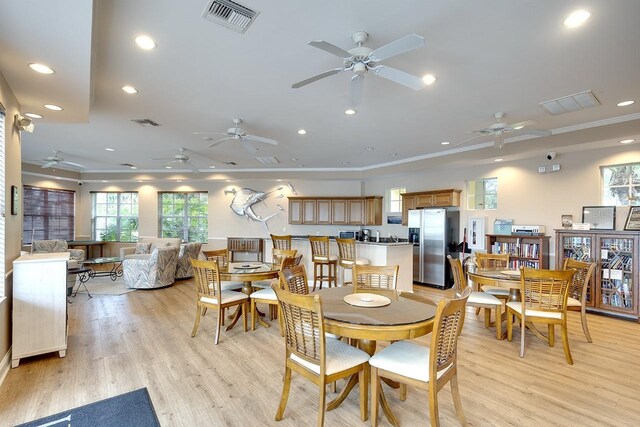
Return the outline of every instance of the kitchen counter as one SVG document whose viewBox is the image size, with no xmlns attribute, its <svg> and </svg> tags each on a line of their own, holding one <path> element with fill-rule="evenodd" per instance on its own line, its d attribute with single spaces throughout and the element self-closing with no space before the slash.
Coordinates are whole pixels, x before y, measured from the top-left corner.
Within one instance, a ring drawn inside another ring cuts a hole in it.
<svg viewBox="0 0 640 427">
<path fill-rule="evenodd" d="M 396 242 L 395 240 L 387 238 L 381 238 L 381 242 L 371 241 L 366 242 L 364 241 L 356 241 L 356 245 L 384 245 L 388 246 L 397 245 L 410 245 L 413 243 L 408 242 L 408 239 L 400 239 Z M 292 235 L 292 240 L 308 240 L 309 235 Z M 329 240 L 335 241 L 336 236 L 329 236 Z M 272 240 L 267 238 L 264 240 Z"/>
</svg>

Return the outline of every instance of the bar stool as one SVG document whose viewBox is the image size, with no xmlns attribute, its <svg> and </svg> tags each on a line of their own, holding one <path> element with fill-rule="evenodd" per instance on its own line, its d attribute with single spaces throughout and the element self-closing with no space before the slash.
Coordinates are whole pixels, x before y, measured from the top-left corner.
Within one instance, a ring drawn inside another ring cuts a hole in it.
<svg viewBox="0 0 640 427">
<path fill-rule="evenodd" d="M 291 235 L 275 235 L 271 234 L 270 236 L 272 240 L 273 248 L 274 249 L 287 250 L 291 250 Z"/>
<path fill-rule="evenodd" d="M 353 282 L 345 282 L 345 273 L 347 269 L 352 270 L 354 265 L 364 266 L 370 264 L 369 259 L 363 258 L 358 258 L 356 255 L 356 251 L 355 238 L 347 239 L 337 238 L 336 240 L 339 251 L 338 265 L 342 268 L 342 285 L 350 284 Z"/>
<path fill-rule="evenodd" d="M 338 258 L 334 255 L 330 255 L 329 250 L 329 236 L 309 236 L 309 241 L 311 246 L 312 260 L 314 264 L 314 280 L 313 291 L 316 291 L 316 282 L 320 280 L 320 289 L 322 289 L 322 282 L 327 281 L 329 287 L 336 286 L 336 276 L 337 262 Z M 324 267 L 327 266 L 327 274 L 324 276 Z"/>
</svg>

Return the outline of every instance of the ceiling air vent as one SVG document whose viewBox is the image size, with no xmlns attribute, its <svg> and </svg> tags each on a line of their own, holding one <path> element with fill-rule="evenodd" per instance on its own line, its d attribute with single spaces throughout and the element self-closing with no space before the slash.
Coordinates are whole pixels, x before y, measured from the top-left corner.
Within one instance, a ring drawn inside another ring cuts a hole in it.
<svg viewBox="0 0 640 427">
<path fill-rule="evenodd" d="M 588 90 L 575 94 L 540 103 L 539 105 L 548 112 L 553 115 L 558 115 L 566 113 L 578 111 L 587 108 L 601 105 L 597 98 L 594 95 L 591 90 Z"/>
<path fill-rule="evenodd" d="M 121 166 L 128 167 L 132 168 L 130 167 L 134 167 L 134 165 L 129 163 L 123 163 L 118 165 L 120 165 Z"/>
<path fill-rule="evenodd" d="M 278 159 L 274 157 L 270 156 L 271 157 L 253 157 L 259 162 L 265 164 L 276 164 L 280 163 Z"/>
<path fill-rule="evenodd" d="M 230 162 L 222 162 L 226 165 L 229 165 L 233 166 L 237 165 L 237 163 L 232 161 L 228 161 Z"/>
<path fill-rule="evenodd" d="M 142 126 L 149 127 L 155 127 L 160 126 L 160 124 L 150 119 L 146 118 L 140 118 L 138 119 L 131 119 L 131 121 L 136 123 Z"/>
<path fill-rule="evenodd" d="M 239 4 L 229 0 L 209 0 L 208 4 L 203 13 L 203 17 L 208 20 L 219 24 L 240 33 L 244 33 L 255 19 L 259 13 Z"/>
</svg>

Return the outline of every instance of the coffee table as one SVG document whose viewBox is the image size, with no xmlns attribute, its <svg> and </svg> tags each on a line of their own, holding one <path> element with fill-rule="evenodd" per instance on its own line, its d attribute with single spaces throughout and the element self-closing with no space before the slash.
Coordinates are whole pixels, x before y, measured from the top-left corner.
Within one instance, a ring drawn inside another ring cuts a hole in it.
<svg viewBox="0 0 640 427">
<path fill-rule="evenodd" d="M 104 257 L 100 258 L 89 259 L 82 261 L 83 265 L 88 267 L 92 270 L 88 273 L 90 278 L 101 277 L 110 277 L 112 281 L 118 280 L 116 279 L 124 274 L 123 273 L 122 266 L 123 258 L 119 257 Z M 106 265 L 108 264 L 112 264 L 111 270 L 107 271 L 98 271 L 94 268 L 99 265 Z"/>
</svg>

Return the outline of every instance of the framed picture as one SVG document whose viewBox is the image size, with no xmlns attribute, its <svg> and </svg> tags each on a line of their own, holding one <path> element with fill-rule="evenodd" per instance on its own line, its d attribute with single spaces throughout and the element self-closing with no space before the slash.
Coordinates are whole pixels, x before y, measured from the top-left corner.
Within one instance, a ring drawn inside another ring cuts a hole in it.
<svg viewBox="0 0 640 427">
<path fill-rule="evenodd" d="M 389 215 L 388 217 L 387 215 L 387 224 L 402 224 L 402 216 Z"/>
<path fill-rule="evenodd" d="M 565 228 L 569 229 L 572 227 L 573 223 L 573 216 L 568 214 L 565 214 L 561 216 L 561 221 L 563 228 Z"/>
<path fill-rule="evenodd" d="M 584 206 L 582 213 L 582 223 L 587 223 L 591 224 L 591 229 L 611 230 L 615 230 L 615 206 Z"/>
<path fill-rule="evenodd" d="M 640 230 L 640 206 L 631 206 L 627 218 L 625 225 L 624 230 L 631 230 L 636 231 Z"/>
<path fill-rule="evenodd" d="M 468 220 L 467 239 L 469 249 L 479 250 L 477 249 L 484 250 L 485 248 L 485 217 L 470 217 Z"/>
<path fill-rule="evenodd" d="M 20 203 L 19 198 L 19 194 L 17 186 L 13 185 L 11 187 L 11 214 L 13 215 L 17 215 L 18 213 L 18 208 Z"/>
</svg>

